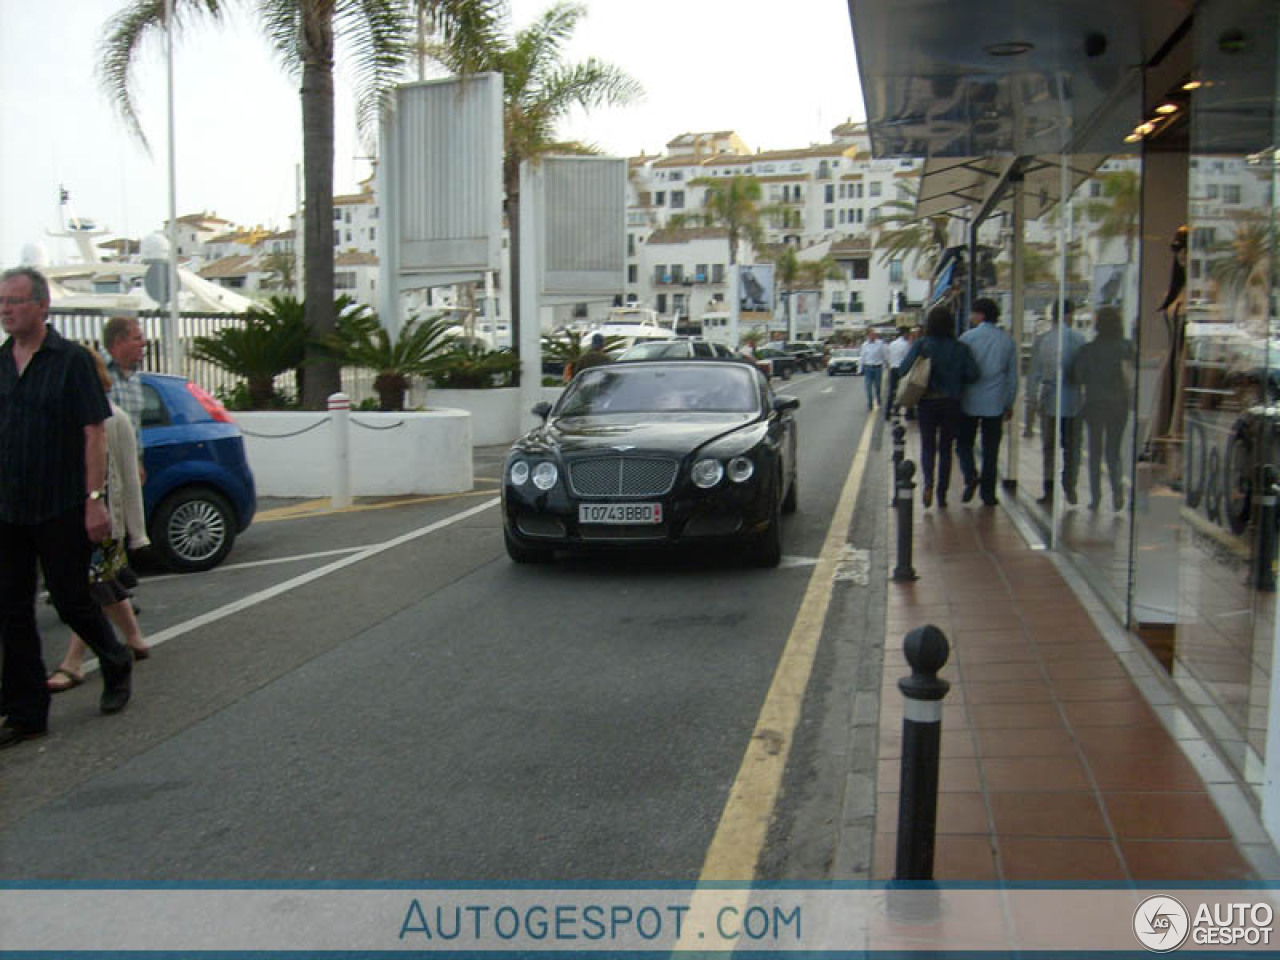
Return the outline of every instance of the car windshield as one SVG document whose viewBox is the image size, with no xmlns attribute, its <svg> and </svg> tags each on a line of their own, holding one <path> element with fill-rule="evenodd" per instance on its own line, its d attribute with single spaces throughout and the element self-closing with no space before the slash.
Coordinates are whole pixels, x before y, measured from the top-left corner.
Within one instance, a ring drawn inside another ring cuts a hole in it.
<svg viewBox="0 0 1280 960">
<path fill-rule="evenodd" d="M 859 351 L 852 349 L 841 349 L 834 351 L 833 358 L 857 358 L 859 355 Z"/>
<path fill-rule="evenodd" d="M 638 360 L 688 357 L 690 351 L 689 345 L 682 341 L 651 341 L 637 344 L 626 351 L 620 358 L 626 360 Z"/>
<path fill-rule="evenodd" d="M 681 365 L 611 365 L 588 369 L 565 391 L 557 410 L 557 416 L 563 417 L 664 412 L 705 412 L 756 413 L 759 402 L 756 374 L 751 368 L 734 364 Z"/>
</svg>

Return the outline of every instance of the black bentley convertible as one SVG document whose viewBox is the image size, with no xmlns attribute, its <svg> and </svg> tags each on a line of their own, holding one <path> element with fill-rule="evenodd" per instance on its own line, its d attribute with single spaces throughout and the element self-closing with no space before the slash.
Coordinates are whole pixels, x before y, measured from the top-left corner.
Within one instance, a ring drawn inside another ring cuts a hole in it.
<svg viewBox="0 0 1280 960">
<path fill-rule="evenodd" d="M 796 431 L 792 411 L 799 406 L 798 398 L 773 395 L 763 374 L 749 364 L 688 360 L 598 366 L 585 370 L 572 381 L 554 407 L 544 403 L 535 408 L 545 423 L 515 442 L 505 462 L 502 493 L 506 550 L 515 562 L 549 561 L 556 550 L 726 543 L 740 543 L 760 566 L 776 566 L 782 555 L 780 515 L 796 510 Z"/>
</svg>

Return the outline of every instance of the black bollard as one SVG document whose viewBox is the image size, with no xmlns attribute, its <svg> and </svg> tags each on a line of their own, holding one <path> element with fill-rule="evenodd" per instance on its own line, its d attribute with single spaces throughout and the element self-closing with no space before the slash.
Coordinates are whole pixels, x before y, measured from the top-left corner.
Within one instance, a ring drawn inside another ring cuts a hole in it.
<svg viewBox="0 0 1280 960">
<path fill-rule="evenodd" d="M 1274 562 L 1276 554 L 1277 494 L 1277 471 L 1270 463 L 1261 467 L 1261 486 L 1259 526 L 1259 533 L 1255 563 L 1254 585 L 1259 591 L 1276 592 L 1276 581 Z"/>
<path fill-rule="evenodd" d="M 933 877 L 940 750 L 942 701 L 949 689 L 949 683 L 936 675 L 948 660 L 949 644 L 944 633 L 932 624 L 909 631 L 904 640 L 904 652 L 913 674 L 898 681 L 899 688 L 905 696 L 895 881 L 931 881 Z"/>
<path fill-rule="evenodd" d="M 913 493 L 915 486 L 913 479 L 916 467 L 911 460 L 903 460 L 896 465 L 895 504 L 897 515 L 897 564 L 892 575 L 893 580 L 899 582 L 916 580 L 918 577 L 912 565 L 912 541 Z"/>
<path fill-rule="evenodd" d="M 906 444 L 905 440 L 906 428 L 900 423 L 896 423 L 892 432 L 892 459 L 893 475 L 895 480 L 894 491 L 891 499 L 890 506 L 895 506 L 898 501 L 897 480 L 898 468 L 905 458 L 905 450 Z"/>
</svg>

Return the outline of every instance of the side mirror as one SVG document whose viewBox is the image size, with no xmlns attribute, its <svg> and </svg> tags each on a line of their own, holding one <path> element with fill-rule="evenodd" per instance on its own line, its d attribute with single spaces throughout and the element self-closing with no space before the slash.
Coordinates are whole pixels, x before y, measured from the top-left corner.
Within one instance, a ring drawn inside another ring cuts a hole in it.
<svg viewBox="0 0 1280 960">
<path fill-rule="evenodd" d="M 796 410 L 800 407 L 800 401 L 798 397 L 786 395 L 779 395 L 774 397 L 772 405 L 775 412 L 780 413 Z"/>
<path fill-rule="evenodd" d="M 542 401 L 531 407 L 531 412 L 535 415 L 541 418 L 544 423 L 546 422 L 553 406 L 549 401 Z"/>
</svg>

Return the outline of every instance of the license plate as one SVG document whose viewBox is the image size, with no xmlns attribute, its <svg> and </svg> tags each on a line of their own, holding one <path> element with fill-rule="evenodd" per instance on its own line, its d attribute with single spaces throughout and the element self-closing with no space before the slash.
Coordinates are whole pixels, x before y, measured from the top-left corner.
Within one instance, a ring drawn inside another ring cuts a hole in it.
<svg viewBox="0 0 1280 960">
<path fill-rule="evenodd" d="M 607 524 L 618 525 L 641 524 L 658 524 L 662 522 L 662 505 L 654 503 L 579 504 L 579 522 L 589 524 Z"/>
</svg>

